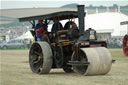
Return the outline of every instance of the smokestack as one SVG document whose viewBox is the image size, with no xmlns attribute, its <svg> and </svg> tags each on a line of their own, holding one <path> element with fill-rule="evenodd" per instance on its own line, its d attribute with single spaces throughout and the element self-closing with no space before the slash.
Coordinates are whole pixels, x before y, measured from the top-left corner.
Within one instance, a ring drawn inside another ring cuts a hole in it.
<svg viewBox="0 0 128 85">
<path fill-rule="evenodd" d="M 84 15 L 85 17 L 84 9 L 84 5 L 79 5 L 77 6 L 78 12 L 78 17 L 79 25 L 79 29 L 80 35 L 84 34 Z"/>
</svg>

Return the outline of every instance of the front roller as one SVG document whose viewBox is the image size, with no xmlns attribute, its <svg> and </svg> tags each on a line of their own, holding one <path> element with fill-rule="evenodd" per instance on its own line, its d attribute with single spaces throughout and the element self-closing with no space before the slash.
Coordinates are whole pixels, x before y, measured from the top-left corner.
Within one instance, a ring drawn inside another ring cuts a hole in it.
<svg viewBox="0 0 128 85">
<path fill-rule="evenodd" d="M 106 74 L 110 71 L 112 63 L 112 59 L 111 55 L 107 49 L 108 48 L 102 47 L 96 47 L 92 48 L 81 48 L 79 53 L 80 61 L 83 62 L 89 62 L 89 64 L 87 65 L 80 65 L 76 66 L 78 65 L 73 65 L 73 70 L 78 73 L 84 75 L 102 75 Z M 74 55 L 73 53 L 72 60 L 72 61 L 76 61 L 77 60 L 75 56 Z"/>
<path fill-rule="evenodd" d="M 29 61 L 30 67 L 33 73 L 35 73 L 44 74 L 49 73 L 50 70 L 52 66 L 53 61 L 52 58 L 52 52 L 50 46 L 47 42 L 42 42 L 44 41 L 40 42 L 37 42 L 33 43 L 33 44 L 30 49 L 29 56 Z"/>
</svg>

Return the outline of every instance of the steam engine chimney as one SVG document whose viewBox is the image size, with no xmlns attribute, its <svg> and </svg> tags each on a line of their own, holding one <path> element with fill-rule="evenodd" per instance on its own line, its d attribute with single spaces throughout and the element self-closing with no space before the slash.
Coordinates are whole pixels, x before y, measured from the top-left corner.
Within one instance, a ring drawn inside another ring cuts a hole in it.
<svg viewBox="0 0 128 85">
<path fill-rule="evenodd" d="M 79 29 L 80 35 L 83 35 L 84 33 L 84 18 L 85 14 L 84 9 L 84 5 L 79 5 L 77 6 L 78 12 L 78 17 L 79 25 Z"/>
</svg>

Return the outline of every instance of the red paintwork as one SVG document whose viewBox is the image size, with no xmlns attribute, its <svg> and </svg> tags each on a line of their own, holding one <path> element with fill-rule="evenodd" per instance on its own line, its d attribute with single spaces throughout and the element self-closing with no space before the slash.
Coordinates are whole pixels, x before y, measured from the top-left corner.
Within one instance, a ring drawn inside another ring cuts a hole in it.
<svg viewBox="0 0 128 85">
<path fill-rule="evenodd" d="M 125 35 L 123 41 L 123 51 L 125 56 L 128 56 L 128 35 Z"/>
</svg>

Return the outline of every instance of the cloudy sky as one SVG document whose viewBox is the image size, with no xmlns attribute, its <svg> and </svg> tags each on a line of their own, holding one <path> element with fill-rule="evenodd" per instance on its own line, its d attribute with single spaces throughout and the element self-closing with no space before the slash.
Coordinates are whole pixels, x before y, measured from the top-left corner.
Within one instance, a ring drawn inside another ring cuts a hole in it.
<svg viewBox="0 0 128 85">
<path fill-rule="evenodd" d="M 0 0 L 0 9 L 5 9 L 20 8 L 31 8 L 36 7 L 34 8 L 43 7 L 58 7 L 62 6 L 66 4 L 76 3 L 81 4 L 85 4 L 83 5 L 87 6 L 91 4 L 95 6 L 99 6 L 101 5 L 108 6 L 112 6 L 114 4 L 121 5 L 119 6 L 128 5 L 128 0 Z"/>
</svg>

